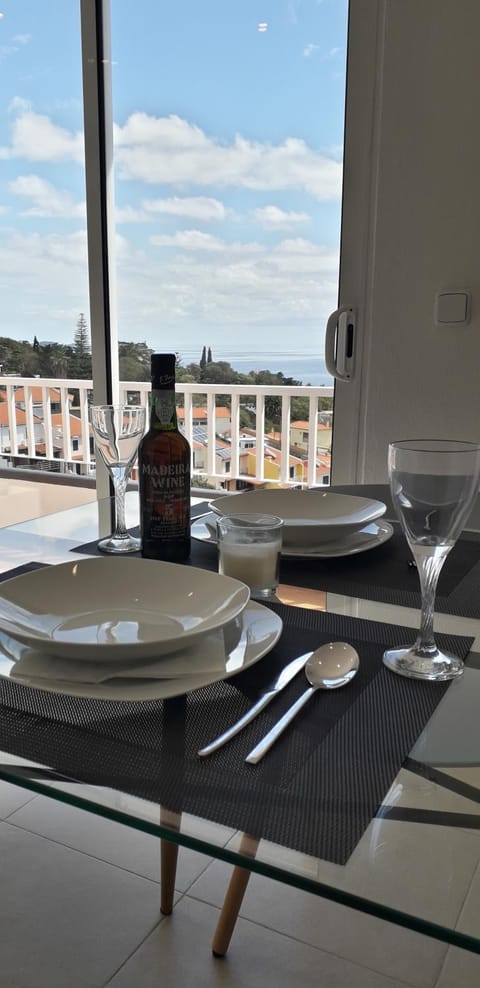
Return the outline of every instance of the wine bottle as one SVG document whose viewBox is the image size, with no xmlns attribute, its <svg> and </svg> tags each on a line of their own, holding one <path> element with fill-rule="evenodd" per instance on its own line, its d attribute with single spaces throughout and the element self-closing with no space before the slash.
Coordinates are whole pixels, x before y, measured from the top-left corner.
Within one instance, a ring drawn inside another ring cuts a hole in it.
<svg viewBox="0 0 480 988">
<path fill-rule="evenodd" d="M 175 399 L 175 354 L 154 354 L 151 358 L 152 387 L 150 405 L 150 428 L 139 445 L 138 460 L 142 557 L 177 562 L 185 561 L 190 555 L 190 475 L 191 455 L 189 443 L 178 429 Z"/>
</svg>

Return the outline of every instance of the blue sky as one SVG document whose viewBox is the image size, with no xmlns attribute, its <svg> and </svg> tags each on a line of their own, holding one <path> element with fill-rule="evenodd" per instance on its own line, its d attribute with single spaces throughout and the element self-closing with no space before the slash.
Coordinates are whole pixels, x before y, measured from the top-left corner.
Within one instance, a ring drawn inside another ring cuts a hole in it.
<svg viewBox="0 0 480 988">
<path fill-rule="evenodd" d="M 247 0 L 226 4 L 217 0 L 139 0 L 134 7 L 123 0 L 112 0 L 113 94 L 115 137 L 115 194 L 117 217 L 117 278 L 119 339 L 145 340 L 156 349 L 172 346 L 187 358 L 205 344 L 225 360 L 240 352 L 278 355 L 322 353 L 325 319 L 336 303 L 340 214 L 347 14 L 344 0 Z M 2 335 L 71 342 L 79 311 L 89 312 L 86 268 L 79 2 L 62 0 L 0 0 L 0 281 L 2 293 Z"/>
</svg>

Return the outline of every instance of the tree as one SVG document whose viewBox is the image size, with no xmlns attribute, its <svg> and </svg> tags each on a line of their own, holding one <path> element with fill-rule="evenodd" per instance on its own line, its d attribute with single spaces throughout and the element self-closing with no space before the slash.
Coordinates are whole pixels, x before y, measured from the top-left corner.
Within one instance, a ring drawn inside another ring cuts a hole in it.
<svg viewBox="0 0 480 988">
<path fill-rule="evenodd" d="M 74 347 L 77 354 L 83 355 L 90 352 L 90 346 L 88 336 L 87 322 L 83 313 L 80 313 L 77 323 L 74 339 Z"/>
<path fill-rule="evenodd" d="M 212 361 L 212 351 L 210 346 L 208 349 L 207 359 L 207 363 L 211 363 Z"/>
<path fill-rule="evenodd" d="M 207 362 L 206 355 L 206 348 L 204 345 L 203 348 L 202 353 L 200 361 L 200 366 L 203 370 L 205 367 Z"/>
<path fill-rule="evenodd" d="M 119 342 L 119 375 L 121 381 L 149 381 L 151 374 L 151 355 L 153 351 L 147 346 L 146 342 L 134 343 L 136 342 Z"/>
<path fill-rule="evenodd" d="M 39 372 L 42 377 L 63 378 L 67 378 L 68 376 L 73 354 L 72 348 L 68 346 L 56 343 L 42 345 L 39 350 Z"/>
<path fill-rule="evenodd" d="M 80 313 L 77 323 L 74 337 L 72 358 L 69 369 L 69 373 L 72 377 L 80 379 L 87 379 L 91 377 L 92 373 L 92 368 L 89 337 L 88 336 L 87 322 L 83 313 Z"/>
<path fill-rule="evenodd" d="M 18 341 L 8 338 L 0 337 L 0 363 L 2 366 L 2 373 L 8 375 L 33 376 L 39 372 L 38 361 L 38 354 L 33 351 L 32 343 L 25 341 Z"/>
<path fill-rule="evenodd" d="M 238 382 L 238 373 L 233 369 L 229 363 L 224 361 L 214 362 L 203 365 L 200 381 L 203 383 L 230 383 L 234 384 Z"/>
</svg>

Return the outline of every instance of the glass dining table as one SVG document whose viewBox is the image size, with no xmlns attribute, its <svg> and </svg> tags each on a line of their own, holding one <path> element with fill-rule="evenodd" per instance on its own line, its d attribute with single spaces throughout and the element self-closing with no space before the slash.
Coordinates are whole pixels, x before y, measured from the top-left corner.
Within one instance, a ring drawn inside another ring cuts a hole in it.
<svg viewBox="0 0 480 988">
<path fill-rule="evenodd" d="M 103 695 L 101 684 L 91 696 L 24 684 L 17 678 L 8 639 L 0 634 L 0 779 L 160 838 L 162 858 L 162 912 L 172 909 L 177 851 L 184 846 L 232 864 L 232 878 L 212 947 L 217 954 L 225 953 L 251 871 L 470 951 L 480 954 L 480 915 L 475 907 L 480 891 L 480 539 L 476 532 L 463 533 L 440 591 L 434 630 L 465 657 L 465 672 L 458 681 L 443 685 L 413 682 L 389 672 L 380 661 L 384 648 L 404 634 L 408 641 L 418 623 L 417 576 L 393 524 L 394 536 L 380 547 L 345 558 L 282 559 L 278 600 L 261 612 L 266 622 L 273 613 L 284 625 L 278 644 L 250 669 L 224 681 L 135 699 Z M 336 639 L 352 641 L 360 654 L 360 676 L 334 700 L 318 693 L 258 766 L 246 765 L 245 755 L 306 685 L 302 672 L 234 739 L 208 758 L 199 758 L 198 751 L 249 709 L 283 664 L 323 642 Z M 107 532 L 112 513 L 109 500 L 86 504 L 0 529 L 0 581 L 38 567 L 74 561 L 96 553 L 96 540 Z M 193 497 L 192 565 L 216 570 L 217 560 L 215 540 L 202 536 L 201 518 L 208 510 L 208 498 Z M 127 525 L 138 525 L 138 496 L 133 490 L 126 497 Z"/>
</svg>

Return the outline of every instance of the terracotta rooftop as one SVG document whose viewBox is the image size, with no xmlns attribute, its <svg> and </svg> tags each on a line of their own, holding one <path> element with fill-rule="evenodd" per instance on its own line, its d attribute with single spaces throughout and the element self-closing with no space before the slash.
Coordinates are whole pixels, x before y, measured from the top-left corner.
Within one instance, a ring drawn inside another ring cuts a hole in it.
<svg viewBox="0 0 480 988">
<path fill-rule="evenodd" d="M 208 418 L 208 412 L 206 407 L 192 406 L 192 417 L 194 421 L 197 418 Z M 217 406 L 215 409 L 215 418 L 226 418 L 230 419 L 231 415 L 230 409 L 225 406 Z M 183 419 L 185 418 L 185 409 L 182 407 L 177 407 L 177 417 Z"/>
<path fill-rule="evenodd" d="M 308 430 L 310 423 L 306 421 L 298 420 L 296 421 L 291 421 L 290 426 L 292 428 Z M 323 424 L 324 423 L 317 423 L 317 430 L 325 429 L 330 430 L 331 427 Z"/>
<path fill-rule="evenodd" d="M 33 402 L 40 403 L 43 399 L 43 390 L 41 386 L 33 386 L 29 390 L 31 391 Z M 59 388 L 47 388 L 51 402 L 59 402 L 61 399 L 61 393 Z M 15 401 L 25 403 L 25 390 L 24 386 L 19 388 L 15 389 Z M 5 399 L 6 393 L 6 389 L 0 389 L 0 393 Z M 73 400 L 73 395 L 69 393 L 69 399 Z"/>
</svg>

